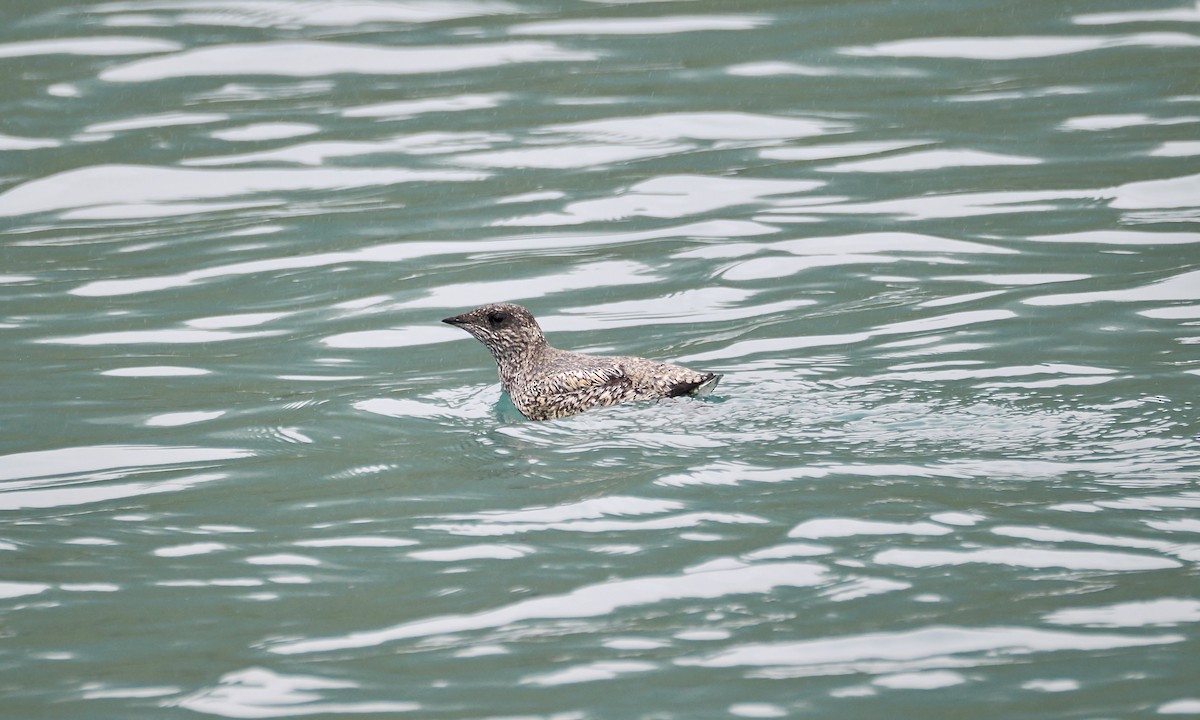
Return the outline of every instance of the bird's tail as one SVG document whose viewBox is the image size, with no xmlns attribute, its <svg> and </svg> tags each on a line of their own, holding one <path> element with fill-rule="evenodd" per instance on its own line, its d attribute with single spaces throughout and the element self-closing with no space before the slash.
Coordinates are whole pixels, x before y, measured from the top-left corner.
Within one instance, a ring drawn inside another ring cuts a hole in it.
<svg viewBox="0 0 1200 720">
<path fill-rule="evenodd" d="M 709 395 L 716 387 L 723 375 L 714 373 L 695 387 L 691 394 L 697 397 L 703 397 Z"/>
</svg>

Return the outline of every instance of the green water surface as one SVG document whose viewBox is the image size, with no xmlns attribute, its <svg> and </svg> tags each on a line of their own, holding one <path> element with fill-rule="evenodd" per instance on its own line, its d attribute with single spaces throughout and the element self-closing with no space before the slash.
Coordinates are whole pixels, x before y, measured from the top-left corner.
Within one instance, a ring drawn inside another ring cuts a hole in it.
<svg viewBox="0 0 1200 720">
<path fill-rule="evenodd" d="M 4 718 L 364 717 L 698 720 L 710 718 L 1123 718 L 1200 715 L 1200 444 L 1195 402 L 1200 380 L 1200 11 L 1182 2 L 537 2 L 532 0 L 7 2 L 0 9 L 0 711 Z M 502 395 L 485 349 L 439 319 L 494 300 L 528 305 L 558 347 L 668 359 L 726 375 L 714 397 L 619 406 L 547 423 L 526 422 Z"/>
</svg>

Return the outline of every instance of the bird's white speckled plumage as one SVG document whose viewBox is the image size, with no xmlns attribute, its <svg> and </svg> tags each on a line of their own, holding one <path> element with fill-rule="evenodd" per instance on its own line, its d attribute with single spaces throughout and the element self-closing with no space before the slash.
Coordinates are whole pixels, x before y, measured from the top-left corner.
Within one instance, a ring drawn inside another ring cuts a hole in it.
<svg viewBox="0 0 1200 720">
<path fill-rule="evenodd" d="M 532 314 L 520 305 L 504 303 L 484 306 L 442 321 L 462 328 L 482 342 L 492 354 L 497 364 L 502 385 L 519 411 L 530 419 L 541 420 L 565 417 L 590 409 L 635 400 L 649 400 L 711 391 L 721 376 L 710 372 L 698 372 L 676 365 L 630 356 L 596 356 L 556 349 L 548 344 Z"/>
</svg>

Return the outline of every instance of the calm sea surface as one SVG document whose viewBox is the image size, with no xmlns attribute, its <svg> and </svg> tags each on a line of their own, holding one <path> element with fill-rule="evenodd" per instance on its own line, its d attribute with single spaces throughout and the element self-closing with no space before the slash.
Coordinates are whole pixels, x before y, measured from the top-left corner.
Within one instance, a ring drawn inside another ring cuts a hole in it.
<svg viewBox="0 0 1200 720">
<path fill-rule="evenodd" d="M 6 718 L 389 717 L 449 719 L 704 720 L 711 718 L 1137 718 L 1200 713 L 1200 8 L 1171 1 L 662 2 L 499 0 L 120 0 L 109 2 L 5 0 L 0 18 L 0 712 Z M 670 359 L 726 375 L 714 397 L 614 407 L 559 421 L 527 422 L 501 394 L 489 355 L 441 317 L 502 299 L 530 306 L 558 347 Z"/>
</svg>

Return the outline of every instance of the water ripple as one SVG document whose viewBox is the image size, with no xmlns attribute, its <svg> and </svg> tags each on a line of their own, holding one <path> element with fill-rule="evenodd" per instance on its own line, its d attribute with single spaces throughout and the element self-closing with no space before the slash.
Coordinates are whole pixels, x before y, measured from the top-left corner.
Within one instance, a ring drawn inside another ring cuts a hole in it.
<svg viewBox="0 0 1200 720">
<path fill-rule="evenodd" d="M 482 179 L 482 174 L 465 171 L 418 171 L 399 169 L 291 169 L 204 170 L 125 165 L 108 165 L 77 169 L 31 181 L 0 194 L 0 216 L 13 216 L 57 210 L 76 209 L 73 216 L 84 218 L 94 215 L 98 209 L 105 213 L 96 217 L 140 217 L 144 206 L 153 206 L 155 214 L 167 214 L 173 206 L 181 214 L 201 211 L 206 204 L 197 202 L 242 195 L 342 188 L 429 181 L 461 182 Z M 223 209 L 229 205 L 216 203 L 212 209 Z M 268 198 L 260 202 L 273 202 Z"/>
<path fill-rule="evenodd" d="M 767 667 L 763 674 L 770 677 L 794 677 L 851 672 L 892 672 L 940 666 L 967 667 L 990 663 L 989 656 L 1108 649 L 1183 642 L 1184 636 L 1172 634 L 1149 636 L 1065 632 L 1016 627 L 980 627 L 931 626 L 909 631 L 877 633 L 795 642 L 748 644 L 681 662 L 706 667 Z"/>
<path fill-rule="evenodd" d="M 568 51 L 548 42 L 514 42 L 479 44 L 469 48 L 459 46 L 441 47 L 396 48 L 353 43 L 319 42 L 264 42 L 207 46 L 160 57 L 118 65 L 100 72 L 100 79 L 111 82 L 145 82 L 184 77 L 205 76 L 272 75 L 292 77 L 318 77 L 341 73 L 351 73 L 383 75 L 450 72 L 515 63 L 581 61 L 595 60 L 594 54 L 578 51 Z"/>
<path fill-rule="evenodd" d="M 356 689 L 360 686 L 352 681 L 336 680 L 310 675 L 282 674 L 263 668 L 256 667 L 224 674 L 216 685 L 165 703 L 169 707 L 181 707 L 196 712 L 230 718 L 258 718 L 316 714 L 357 714 L 406 713 L 420 710 L 420 704 L 411 702 L 366 702 L 350 700 L 346 691 Z M 320 702 L 329 695 L 348 697 L 345 702 Z"/>
<path fill-rule="evenodd" d="M 1194 390 L 1200 334 L 1196 65 L 1198 11 L 1118 1 L 1072 14 L 1051 3 L 976 7 L 967 16 L 918 3 L 774 4 L 751 13 L 713 3 L 587 3 L 565 8 L 516 1 L 107 0 L 96 5 L 17 12 L 0 45 L 5 74 L 0 301 L 6 427 L 0 441 L 1 679 L 7 715 L 99 717 L 199 714 L 233 717 L 358 714 L 496 718 L 915 716 L 969 713 L 982 697 L 997 717 L 1194 714 L 1195 565 L 1200 559 Z M 485 349 L 438 319 L 498 299 L 528 303 L 557 347 L 676 360 L 726 374 L 716 395 L 615 406 L 552 422 L 527 422 L 502 393 Z"/>
<path fill-rule="evenodd" d="M 271 652 L 281 654 L 316 653 L 367 647 L 409 639 L 498 628 L 530 620 L 592 617 L 609 614 L 620 608 L 633 607 L 676 599 L 700 599 L 752 593 L 766 593 L 777 587 L 807 587 L 823 582 L 824 572 L 821 566 L 805 563 L 768 563 L 760 565 L 716 570 L 701 570 L 679 575 L 631 578 L 581 587 L 564 595 L 541 597 L 474 614 L 436 617 L 374 631 L 357 632 L 340 637 L 291 641 L 268 646 Z"/>
</svg>

